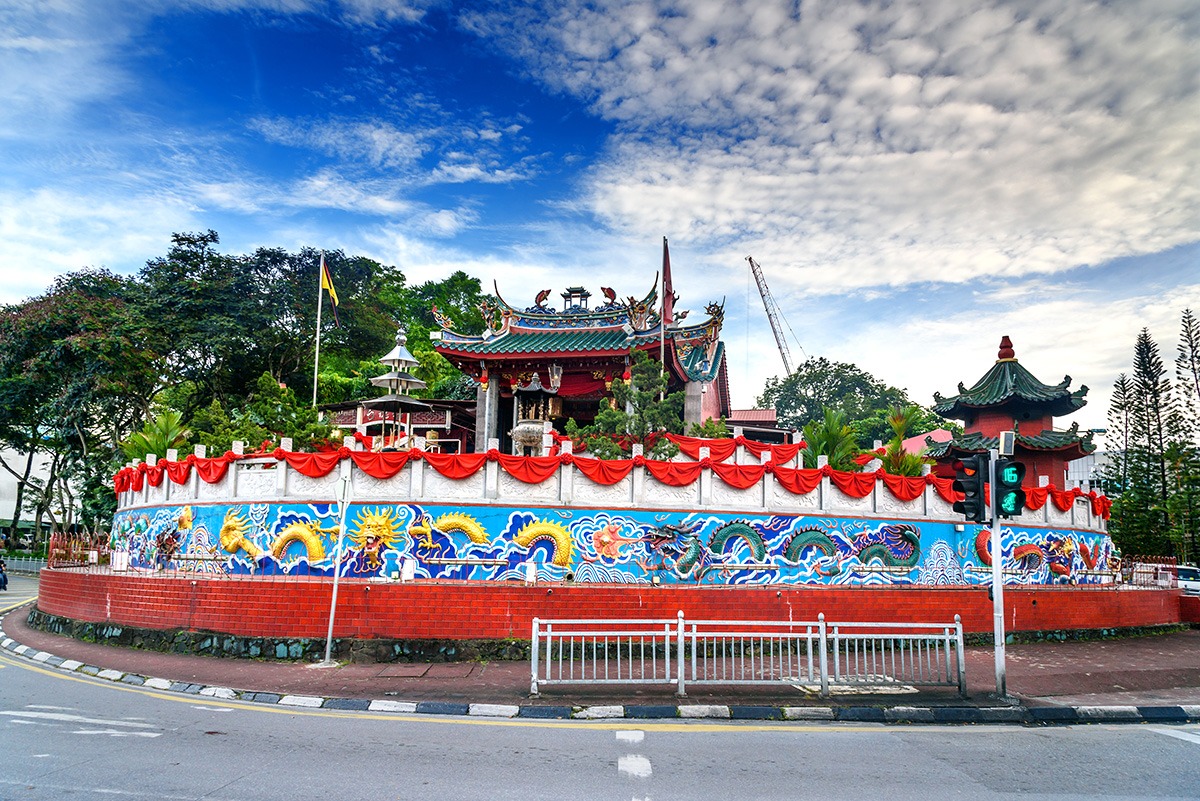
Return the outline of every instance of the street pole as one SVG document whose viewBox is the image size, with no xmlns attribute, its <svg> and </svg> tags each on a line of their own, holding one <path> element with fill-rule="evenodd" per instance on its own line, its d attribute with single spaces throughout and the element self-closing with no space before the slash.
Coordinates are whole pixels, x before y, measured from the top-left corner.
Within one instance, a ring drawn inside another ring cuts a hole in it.
<svg viewBox="0 0 1200 801">
<path fill-rule="evenodd" d="M 313 666 L 318 668 L 336 667 L 337 663 L 331 659 L 331 653 L 340 575 L 340 566 L 344 536 L 346 531 L 346 519 L 349 507 L 350 485 L 350 460 L 342 460 L 340 466 L 338 497 L 338 534 L 334 549 L 333 563 L 334 571 L 327 637 L 323 661 Z"/>
<path fill-rule="evenodd" d="M 1004 588 L 1002 562 L 1001 533 L 999 518 L 997 511 L 996 480 L 996 463 L 999 457 L 998 449 L 991 449 L 989 453 L 988 477 L 989 481 L 989 510 L 991 514 L 991 548 L 994 637 L 994 655 L 997 696 L 1001 699 L 1007 698 L 1006 685 L 1004 609 L 1003 592 Z"/>
</svg>

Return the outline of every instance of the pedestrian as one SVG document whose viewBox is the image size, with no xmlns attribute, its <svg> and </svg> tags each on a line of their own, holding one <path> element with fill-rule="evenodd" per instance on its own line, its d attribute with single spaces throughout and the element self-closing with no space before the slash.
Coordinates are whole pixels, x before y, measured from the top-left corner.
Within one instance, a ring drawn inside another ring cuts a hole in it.
<svg viewBox="0 0 1200 801">
<path fill-rule="evenodd" d="M 1 555 L 0 558 L 0 590 L 7 591 L 8 587 L 7 567 L 5 561 Z"/>
</svg>

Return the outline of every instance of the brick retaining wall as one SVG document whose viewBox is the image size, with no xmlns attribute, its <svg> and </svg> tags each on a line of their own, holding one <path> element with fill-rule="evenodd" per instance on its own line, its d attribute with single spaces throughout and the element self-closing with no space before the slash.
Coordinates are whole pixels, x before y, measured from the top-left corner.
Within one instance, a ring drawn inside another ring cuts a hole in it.
<svg viewBox="0 0 1200 801">
<path fill-rule="evenodd" d="M 340 585 L 334 638 L 367 639 L 529 639 L 532 618 L 671 618 L 680 610 L 693 619 L 815 620 L 822 611 L 830 621 L 946 622 L 961 614 L 966 633 L 992 633 L 992 607 L 985 589 L 977 587 L 767 587 L 540 584 L 457 582 L 372 583 L 348 580 Z M 244 637 L 281 638 L 325 638 L 332 585 L 327 579 L 240 579 L 42 570 L 37 608 L 48 614 L 90 623 L 107 623 L 156 630 L 210 631 Z M 1182 598 L 1178 590 L 1122 589 L 1095 587 L 1008 587 L 1005 591 L 1007 632 L 1120 629 L 1200 622 L 1200 599 Z"/>
</svg>

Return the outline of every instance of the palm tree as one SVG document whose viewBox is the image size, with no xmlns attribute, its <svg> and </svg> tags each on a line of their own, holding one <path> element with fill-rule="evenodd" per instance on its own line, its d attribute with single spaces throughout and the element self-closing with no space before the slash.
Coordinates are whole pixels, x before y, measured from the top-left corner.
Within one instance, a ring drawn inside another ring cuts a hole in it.
<svg viewBox="0 0 1200 801">
<path fill-rule="evenodd" d="M 921 409 L 914 404 L 903 408 L 897 407 L 893 408 L 887 420 L 893 432 L 893 437 L 889 442 L 881 459 L 884 471 L 892 475 L 913 476 L 921 476 L 924 465 L 930 461 L 923 455 L 924 449 L 919 453 L 910 453 L 904 450 L 903 442 L 910 434 L 921 414 Z"/>
<path fill-rule="evenodd" d="M 185 444 L 190 433 L 182 424 L 182 415 L 177 411 L 168 409 L 146 423 L 141 431 L 133 434 L 121 444 L 122 450 L 129 459 L 144 459 L 147 454 L 153 453 L 164 458 L 167 450 Z"/>
<path fill-rule="evenodd" d="M 817 467 L 817 456 L 822 455 L 827 456 L 829 466 L 835 470 L 857 472 L 862 468 L 853 460 L 860 452 L 855 435 L 847 420 L 846 413 L 825 408 L 823 412 L 823 419 L 809 422 L 802 429 L 807 448 L 802 451 L 805 466 L 810 468 Z"/>
</svg>

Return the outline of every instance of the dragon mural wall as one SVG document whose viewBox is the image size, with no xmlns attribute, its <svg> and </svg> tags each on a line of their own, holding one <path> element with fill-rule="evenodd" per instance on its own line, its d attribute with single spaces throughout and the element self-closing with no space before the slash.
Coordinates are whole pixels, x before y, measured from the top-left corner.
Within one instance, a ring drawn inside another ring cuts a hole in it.
<svg viewBox="0 0 1200 801">
<path fill-rule="evenodd" d="M 738 515 L 732 513 L 574 508 L 536 508 L 404 503 L 351 503 L 345 518 L 345 536 L 339 540 L 339 510 L 334 503 L 251 503 L 167 506 L 116 513 L 109 547 L 130 553 L 130 566 L 140 569 L 183 569 L 209 573 L 314 575 L 364 578 L 396 578 L 405 560 L 412 560 L 418 578 L 503 581 L 525 579 L 531 562 L 539 579 L 610 583 L 883 585 L 888 584 L 983 584 L 990 581 L 990 529 L 938 521 L 794 515 Z M 1104 533 L 1043 528 L 1004 527 L 1000 541 L 1010 582 L 1023 584 L 1094 583 L 1116 557 L 1110 539 Z"/>
</svg>

